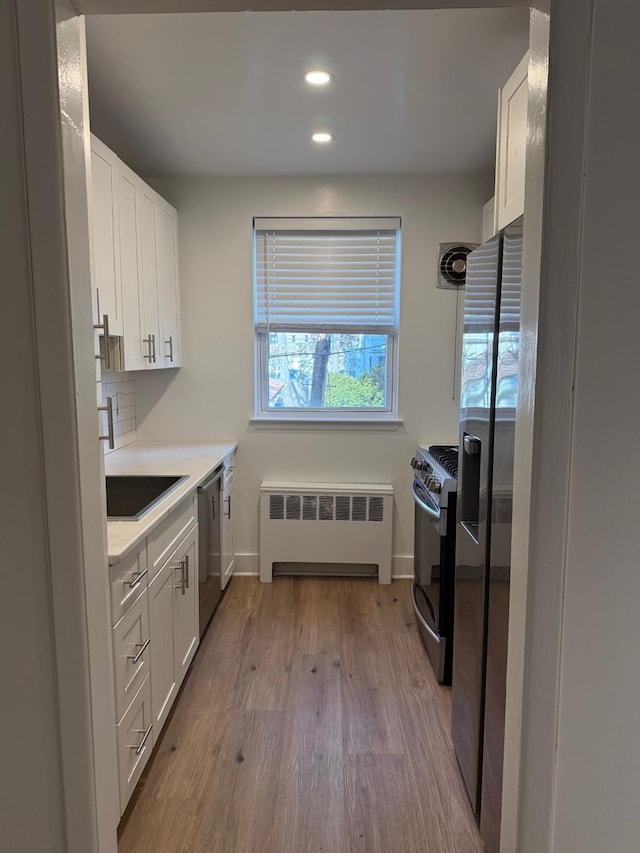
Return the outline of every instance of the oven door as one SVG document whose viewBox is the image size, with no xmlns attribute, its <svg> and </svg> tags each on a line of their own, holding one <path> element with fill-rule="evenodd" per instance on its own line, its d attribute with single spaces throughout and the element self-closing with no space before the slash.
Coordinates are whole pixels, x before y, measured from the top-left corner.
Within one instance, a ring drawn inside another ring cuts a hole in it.
<svg viewBox="0 0 640 853">
<path fill-rule="evenodd" d="M 414 562 L 414 580 L 412 589 L 413 605 L 422 639 L 439 681 L 445 678 L 445 658 L 447 637 L 442 636 L 440 627 L 441 585 L 441 569 L 444 553 L 444 537 L 440 535 L 439 529 L 446 511 L 439 510 L 419 481 L 415 478 L 412 487 L 415 506 Z"/>
</svg>

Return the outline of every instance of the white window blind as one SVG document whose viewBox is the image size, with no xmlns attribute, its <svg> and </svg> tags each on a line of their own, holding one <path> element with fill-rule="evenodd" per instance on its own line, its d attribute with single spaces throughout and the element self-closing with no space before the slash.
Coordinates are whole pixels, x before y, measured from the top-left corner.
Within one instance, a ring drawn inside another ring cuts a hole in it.
<svg viewBox="0 0 640 853">
<path fill-rule="evenodd" d="M 353 332 L 387 334 L 396 334 L 398 325 L 399 252 L 400 218 L 346 219 L 321 218 L 305 220 L 254 219 L 255 326 L 257 331 L 311 330 L 318 331 L 347 329 Z"/>
</svg>

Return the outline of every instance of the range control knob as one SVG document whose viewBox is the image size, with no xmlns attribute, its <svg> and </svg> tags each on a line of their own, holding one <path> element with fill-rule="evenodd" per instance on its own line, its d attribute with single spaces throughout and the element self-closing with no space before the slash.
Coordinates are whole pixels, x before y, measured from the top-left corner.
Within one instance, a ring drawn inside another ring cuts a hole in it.
<svg viewBox="0 0 640 853">
<path fill-rule="evenodd" d="M 414 456 L 411 461 L 411 467 L 416 470 L 421 471 L 424 469 L 425 464 L 424 460 L 422 460 Z"/>
<path fill-rule="evenodd" d="M 438 495 L 441 491 L 441 485 L 439 481 L 434 477 L 430 477 L 427 486 L 428 489 Z"/>
</svg>

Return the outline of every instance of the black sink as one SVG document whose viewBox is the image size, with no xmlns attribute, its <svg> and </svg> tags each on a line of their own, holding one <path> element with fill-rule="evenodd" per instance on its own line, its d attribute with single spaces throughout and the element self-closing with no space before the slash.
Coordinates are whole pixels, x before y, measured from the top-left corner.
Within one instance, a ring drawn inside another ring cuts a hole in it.
<svg viewBox="0 0 640 853">
<path fill-rule="evenodd" d="M 108 520 L 124 520 L 137 521 L 153 508 L 156 504 L 188 477 L 188 475 L 112 475 L 106 477 L 107 516 Z"/>
</svg>

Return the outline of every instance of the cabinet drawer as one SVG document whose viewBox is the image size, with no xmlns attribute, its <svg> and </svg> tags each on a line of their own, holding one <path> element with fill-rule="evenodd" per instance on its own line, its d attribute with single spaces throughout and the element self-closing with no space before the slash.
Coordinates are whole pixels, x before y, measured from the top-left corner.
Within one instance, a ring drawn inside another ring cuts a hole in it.
<svg viewBox="0 0 640 853">
<path fill-rule="evenodd" d="M 148 676 L 140 687 L 124 717 L 117 726 L 117 741 L 120 802 L 120 815 L 124 812 L 126 806 L 152 751 L 153 739 L 150 678 Z"/>
<path fill-rule="evenodd" d="M 150 670 L 150 657 L 151 657 L 147 590 L 146 588 L 113 629 L 114 668 L 116 719 L 119 720 L 124 714 Z"/>
<path fill-rule="evenodd" d="M 147 540 L 148 557 L 150 569 L 150 580 L 155 576 L 191 528 L 196 523 L 197 505 L 197 498 L 195 490 L 191 495 L 182 502 L 168 517 L 165 521 L 160 523 L 152 533 Z"/>
<path fill-rule="evenodd" d="M 134 553 L 127 556 L 117 563 L 109 567 L 110 579 L 112 625 L 116 624 L 132 604 L 144 591 L 147 587 L 148 577 L 148 567 L 146 543 Z"/>
</svg>

